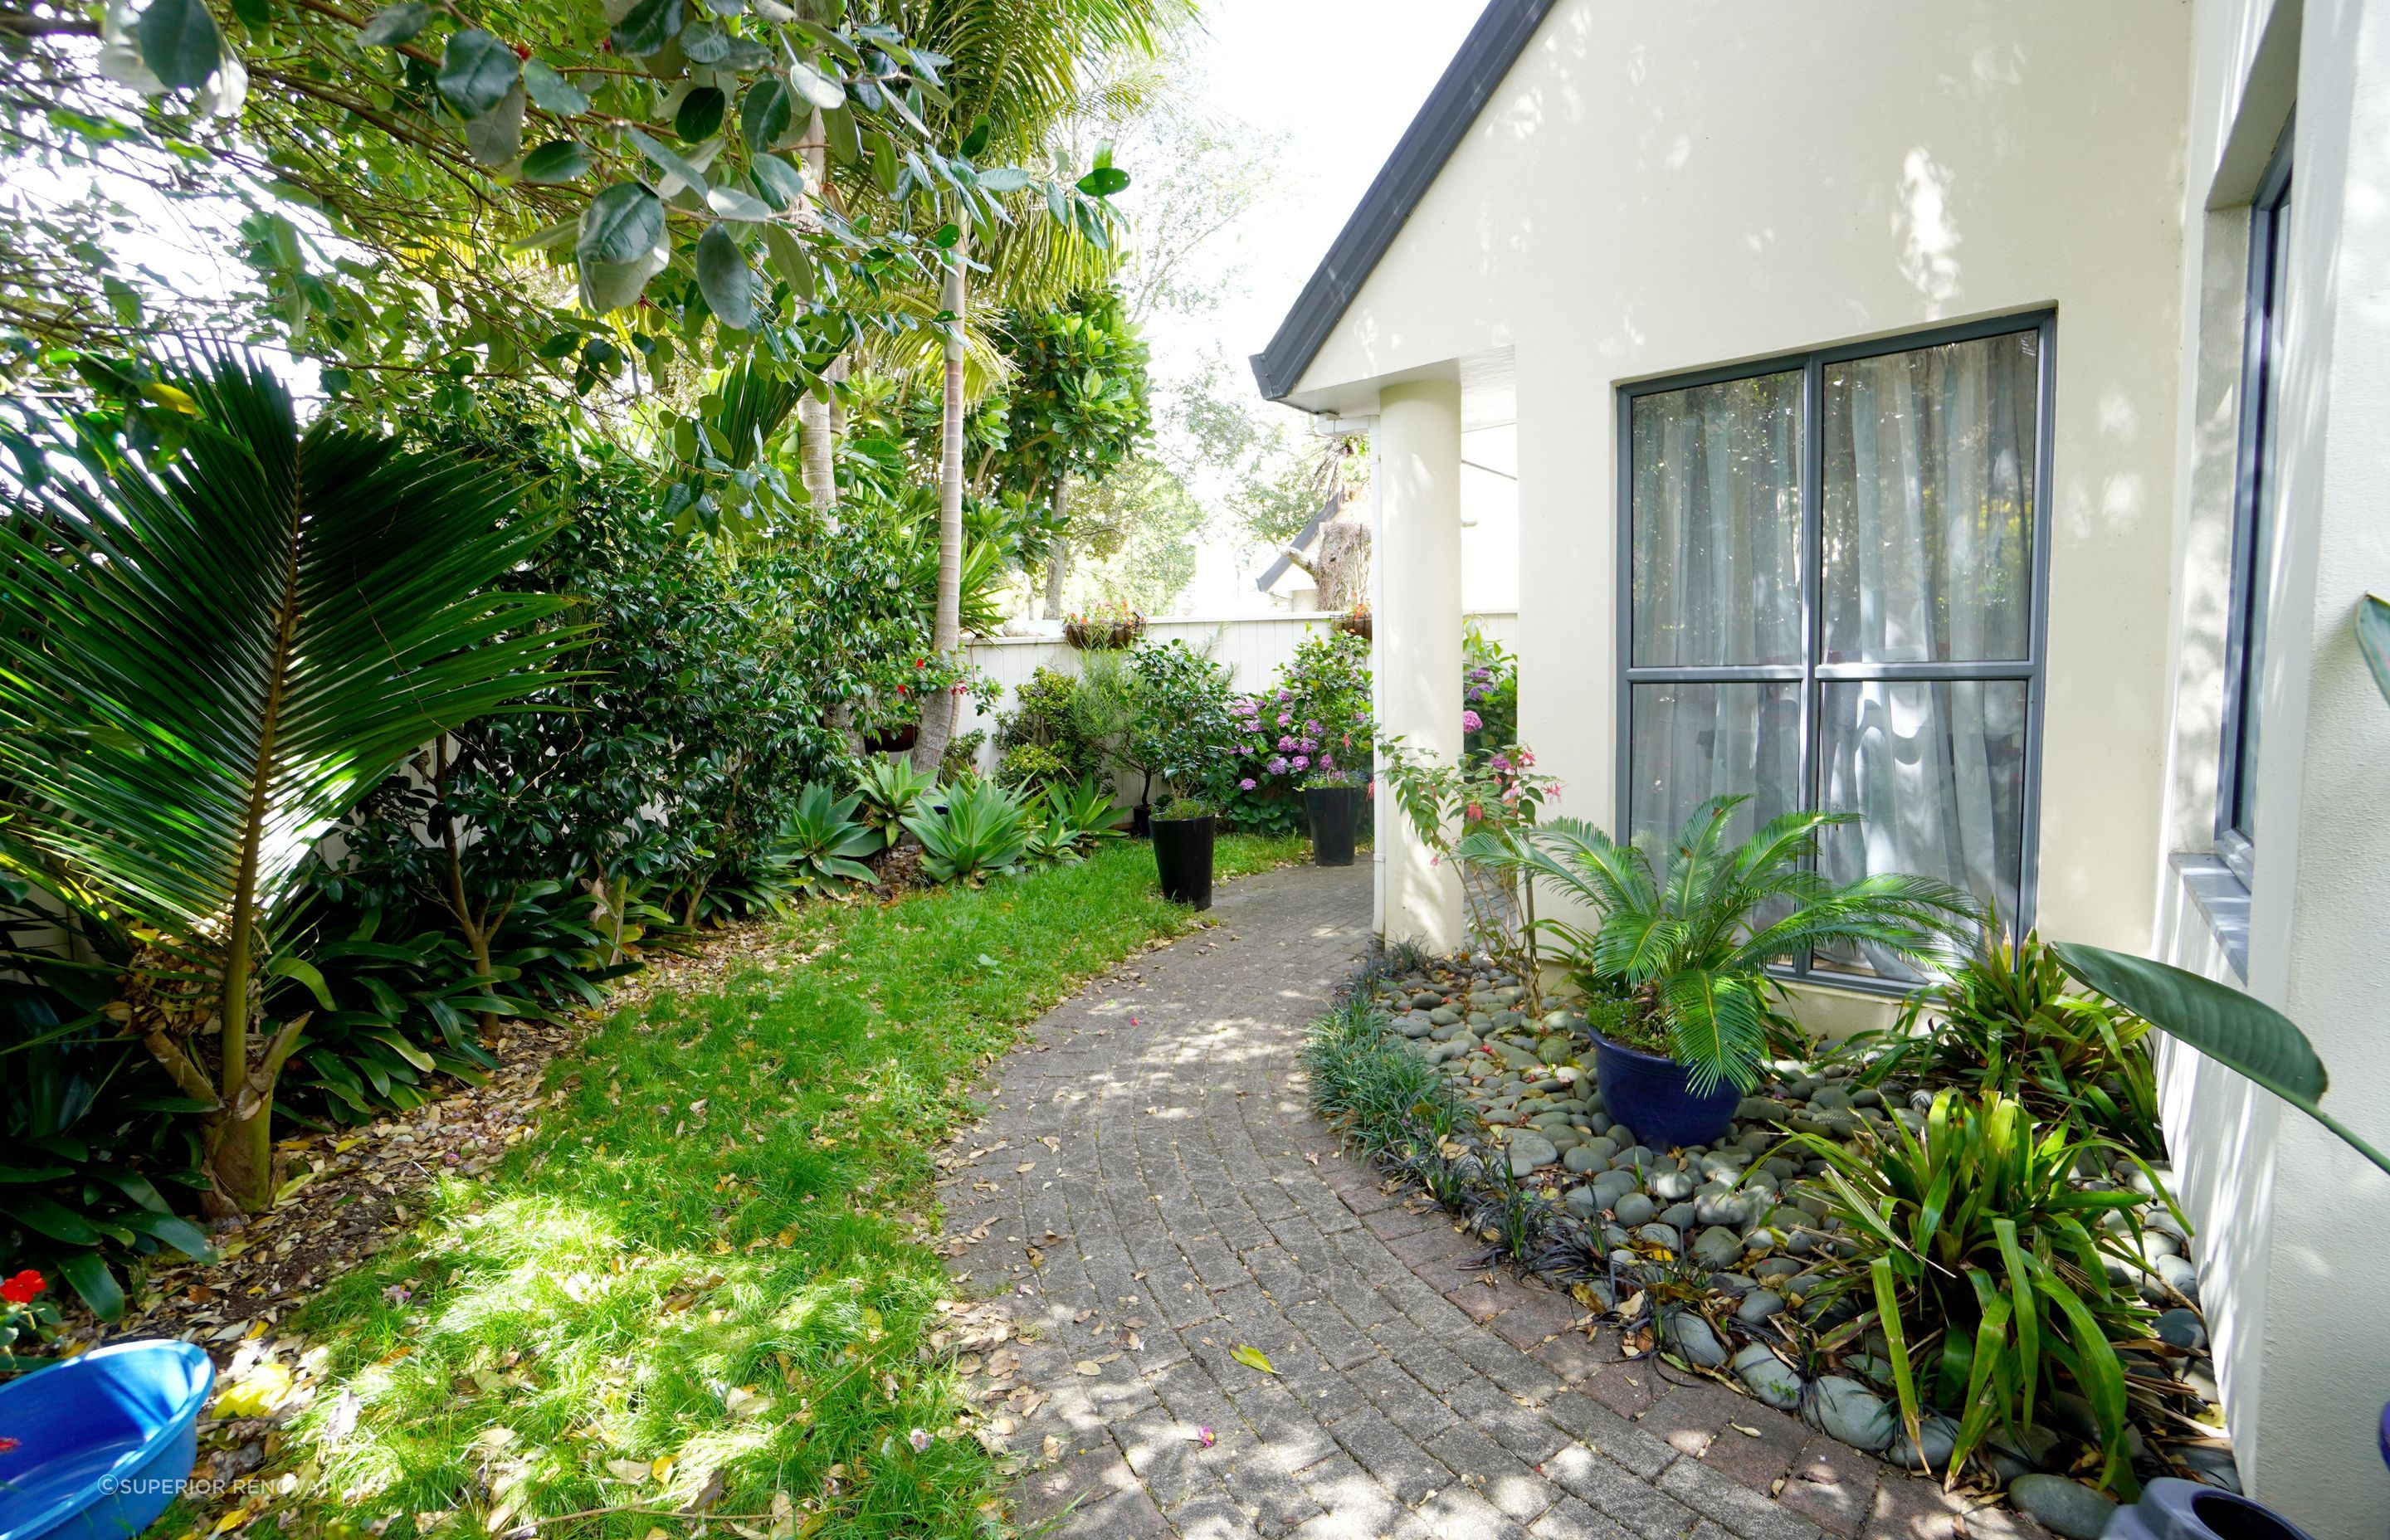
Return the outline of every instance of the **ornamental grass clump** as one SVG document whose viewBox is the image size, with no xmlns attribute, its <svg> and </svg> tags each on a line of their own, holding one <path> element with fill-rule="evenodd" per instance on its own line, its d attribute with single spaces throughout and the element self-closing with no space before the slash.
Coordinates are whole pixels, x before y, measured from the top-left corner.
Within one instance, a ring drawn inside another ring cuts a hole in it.
<svg viewBox="0 0 2390 1540">
<path fill-rule="evenodd" d="M 2144 1038 L 2150 1023 L 2096 993 L 2079 992 L 2057 952 L 2032 931 L 2022 937 L 1989 931 L 1972 956 L 1940 981 L 1910 994 L 1893 1030 L 1855 1038 L 1850 1047 L 1866 1059 L 1860 1082 L 1878 1086 L 1894 1075 L 1997 1091 L 2021 1101 L 2040 1121 L 2066 1120 L 2119 1140 L 2139 1156 L 2161 1161 L 2166 1153 L 2159 1123 L 2154 1070 Z"/>
<path fill-rule="evenodd" d="M 1791 1142 L 1825 1165 L 1820 1180 L 1842 1238 L 1846 1272 L 1830 1290 L 1860 1308 L 1816 1345 L 1829 1353 L 1877 1328 L 1883 1335 L 1903 1420 L 1915 1447 L 1923 1412 L 1943 1411 L 1958 1423 L 1950 1467 L 1962 1467 L 1997 1430 L 2014 1446 L 2053 1410 L 2060 1391 L 2080 1395 L 2097 1427 L 2098 1484 L 2134 1494 L 2129 1442 L 2134 1412 L 2163 1421 L 2161 1381 L 2128 1373 L 2124 1351 L 2159 1362 L 2169 1350 L 2152 1334 L 2153 1313 L 2140 1303 L 2130 1280 L 2143 1273 L 2137 1191 L 2085 1190 L 2073 1178 L 2080 1156 L 2132 1160 L 2164 1196 L 2147 1163 L 2114 1141 L 2037 1125 L 2024 1104 L 1993 1089 L 1972 1098 L 1947 1090 L 1934 1097 L 1921 1137 L 1895 1120 L 1856 1147 L 1799 1134 Z"/>
</svg>

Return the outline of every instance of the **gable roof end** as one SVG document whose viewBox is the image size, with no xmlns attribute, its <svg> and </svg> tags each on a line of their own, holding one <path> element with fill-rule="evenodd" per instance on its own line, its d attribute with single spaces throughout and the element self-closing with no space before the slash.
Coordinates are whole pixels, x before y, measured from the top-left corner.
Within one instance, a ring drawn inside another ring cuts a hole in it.
<svg viewBox="0 0 2390 1540">
<path fill-rule="evenodd" d="M 1282 401 L 1292 390 L 1491 96 L 1534 35 L 1557 0 L 1491 0 L 1267 346 L 1250 360 L 1264 398 Z"/>
</svg>

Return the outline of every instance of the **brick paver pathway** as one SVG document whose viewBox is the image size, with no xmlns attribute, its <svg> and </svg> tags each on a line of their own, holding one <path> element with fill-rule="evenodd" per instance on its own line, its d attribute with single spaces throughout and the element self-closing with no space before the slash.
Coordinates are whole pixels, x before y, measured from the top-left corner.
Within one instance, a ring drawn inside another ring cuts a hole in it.
<svg viewBox="0 0 2390 1540">
<path fill-rule="evenodd" d="M 1016 1495 L 1021 1524 L 1088 1540 L 1296 1535 L 1299 1540 L 1809 1540 L 1821 1534 L 1907 1537 L 2040 1534 L 2005 1510 L 1965 1517 L 1931 1482 L 1901 1477 L 1788 1417 L 1652 1362 L 1623 1361 L 1612 1331 L 1588 1336 L 1572 1300 L 1504 1271 L 1460 1267 L 1481 1246 L 1426 1201 L 1389 1193 L 1308 1113 L 1295 1054 L 1302 1032 L 1366 949 L 1370 907 L 1367 867 L 1284 869 L 1222 888 L 1212 929 L 1140 957 L 1048 1014 L 988 1089 L 991 1115 L 960 1147 L 943 1190 L 962 1292 L 1005 1298 L 1024 1338 L 998 1376 L 1043 1400 L 1005 1436 L 1028 1460 Z M 1240 1345 L 1260 1349 L 1277 1372 L 1265 1374 L 1230 1355 Z"/>
</svg>

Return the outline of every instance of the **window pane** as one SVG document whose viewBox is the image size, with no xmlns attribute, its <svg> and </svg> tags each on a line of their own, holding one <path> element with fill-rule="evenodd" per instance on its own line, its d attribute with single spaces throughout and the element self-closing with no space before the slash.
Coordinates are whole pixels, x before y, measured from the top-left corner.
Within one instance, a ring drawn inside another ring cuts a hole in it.
<svg viewBox="0 0 2390 1540">
<path fill-rule="evenodd" d="M 2281 202 L 2265 218 L 2262 289 L 2251 298 L 2262 310 L 2255 319 L 2252 344 L 2259 350 L 2258 370 L 2248 409 L 2257 414 L 2254 468 L 2243 494 L 2252 500 L 2247 516 L 2251 520 L 2249 566 L 2242 581 L 2242 646 L 2239 675 L 2229 685 L 2236 693 L 2230 806 L 2226 810 L 2229 826 L 2254 843 L 2255 837 L 2255 782 L 2260 734 L 2260 703 L 2268 603 L 2275 555 L 2276 506 L 2281 487 L 2275 469 L 2278 393 L 2281 357 L 2280 327 L 2285 279 L 2290 205 L 2286 187 Z"/>
<path fill-rule="evenodd" d="M 1825 366 L 1822 404 L 1822 661 L 2017 661 L 2027 656 L 2031 614 L 2031 544 L 2037 409 L 2038 333 L 2028 331 Z"/>
<path fill-rule="evenodd" d="M 1643 395 L 1632 406 L 1633 661 L 1638 666 L 1790 664 L 1802 661 L 1799 579 L 1802 373 L 1789 372 Z"/>
<path fill-rule="evenodd" d="M 2007 681 L 1830 683 L 1820 687 L 1820 806 L 1827 812 L 1857 812 L 1860 821 L 1829 828 L 1821 841 L 1820 870 L 1837 883 L 1894 871 L 1938 878 L 1995 905 L 2004 920 L 2019 914 L 2024 845 L 2027 684 Z M 1891 956 L 1868 949 L 1816 956 L 1816 968 L 1910 981 L 1918 971 Z"/>
<path fill-rule="evenodd" d="M 1748 793 L 1754 800 L 1741 809 L 1733 828 L 1737 839 L 1750 834 L 1764 821 L 1799 805 L 1799 686 L 1790 682 L 1639 685 L 1631 689 L 1630 839 L 1672 836 L 1701 803 L 1715 796 Z"/>
</svg>

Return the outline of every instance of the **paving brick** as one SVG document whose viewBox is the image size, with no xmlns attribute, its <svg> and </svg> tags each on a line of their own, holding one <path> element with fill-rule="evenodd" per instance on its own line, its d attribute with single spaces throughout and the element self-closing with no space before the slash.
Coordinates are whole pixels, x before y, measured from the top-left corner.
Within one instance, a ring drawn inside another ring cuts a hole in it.
<svg viewBox="0 0 2390 1540">
<path fill-rule="evenodd" d="M 941 1182 L 947 1234 L 988 1233 L 954 1264 L 960 1292 L 1007 1293 L 1023 1333 L 1016 1380 L 1050 1398 L 1008 1442 L 1031 1460 L 1012 1487 L 1013 1521 L 1075 1540 L 1790 1540 L 1868 1533 L 1934 1540 L 1952 1515 L 1902 1479 L 1879 1498 L 1874 1465 L 1810 1449 L 1799 1426 L 1704 1384 L 1672 1388 L 1654 1363 L 1622 1363 L 1615 1333 L 1586 1334 L 1573 1298 L 1499 1268 L 1472 1267 L 1486 1247 L 1428 1199 L 1354 1160 L 1307 1111 L 1296 1056 L 1302 1034 L 1368 944 L 1368 871 L 1300 867 L 1221 886 L 1210 931 L 1140 958 L 1141 980 L 1100 980 L 1032 1029 L 1040 1050 L 1013 1055 L 980 1089 L 985 1114 L 964 1146 L 992 1152 Z M 1245 1344 L 1267 1354 L 1276 1372 L 1258 1371 L 1230 1355 Z M 1792 1498 L 1771 1504 L 1766 1490 L 1781 1475 Z M 1022 1179 L 1007 1163 L 1034 1158 L 1042 1168 Z M 1129 1315 L 1141 1318 L 1137 1347 L 1122 1339 Z M 1120 1354 L 1089 1377 L 1073 1364 Z M 1720 1431 L 1738 1417 L 1761 1437 Z M 1052 1157 L 1033 1148 L 1042 1135 L 1062 1145 Z M 2048 1540 L 2011 1527 L 1998 1540 Z M 1040 1459 L 1048 1435 L 1064 1454 Z"/>
</svg>

